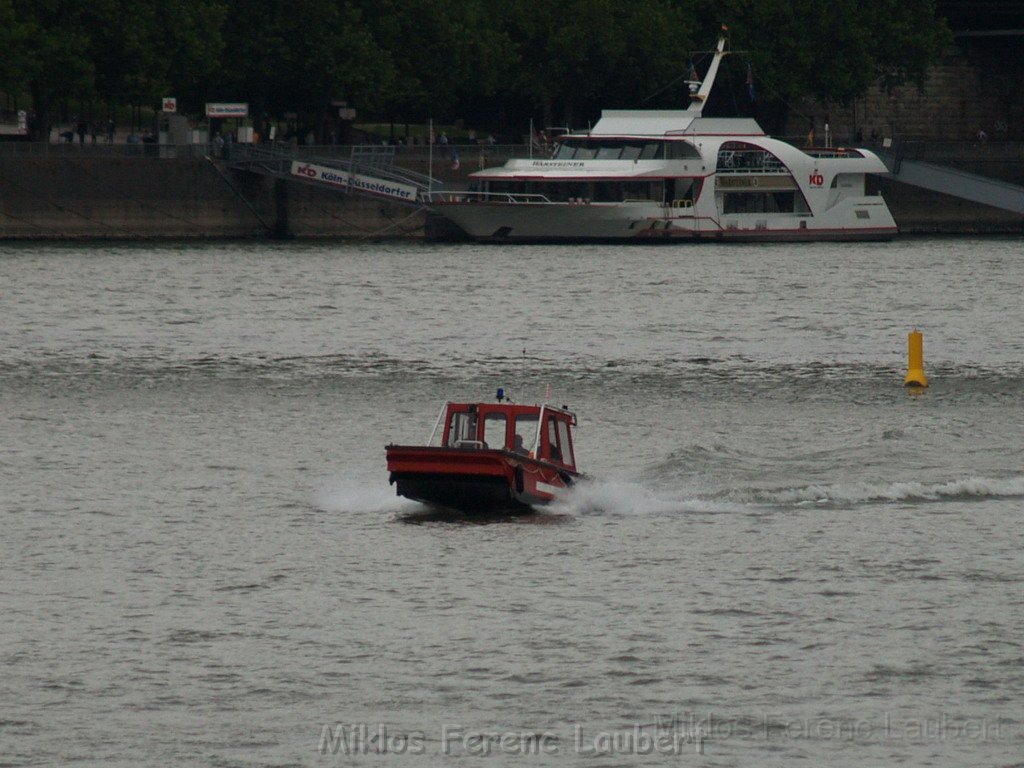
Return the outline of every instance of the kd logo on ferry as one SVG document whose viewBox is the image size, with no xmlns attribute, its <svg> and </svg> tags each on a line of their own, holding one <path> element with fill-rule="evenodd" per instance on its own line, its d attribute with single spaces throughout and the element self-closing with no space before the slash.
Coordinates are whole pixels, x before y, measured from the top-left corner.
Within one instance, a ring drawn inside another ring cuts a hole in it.
<svg viewBox="0 0 1024 768">
<path fill-rule="evenodd" d="M 294 172 L 297 175 L 303 175 L 312 178 L 316 178 L 318 174 L 316 170 L 312 167 L 308 165 L 304 165 L 296 168 Z"/>
<path fill-rule="evenodd" d="M 824 182 L 824 178 L 822 174 L 811 174 L 809 177 L 809 182 L 811 186 L 815 187 L 819 187 L 823 186 Z"/>
</svg>

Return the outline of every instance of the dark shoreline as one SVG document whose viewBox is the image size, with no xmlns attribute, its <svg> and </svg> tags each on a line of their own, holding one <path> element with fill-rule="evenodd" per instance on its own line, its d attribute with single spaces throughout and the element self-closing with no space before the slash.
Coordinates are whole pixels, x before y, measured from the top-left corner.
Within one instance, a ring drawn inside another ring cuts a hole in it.
<svg viewBox="0 0 1024 768">
<path fill-rule="evenodd" d="M 204 157 L 177 159 L 148 157 L 0 156 L 0 241 L 66 242 L 144 242 L 238 240 L 356 241 L 365 240 L 425 240 L 427 217 L 425 212 L 373 198 L 348 195 L 303 184 L 236 171 L 226 172 Z M 886 178 L 868 177 L 868 194 L 883 194 L 900 228 L 900 237 L 923 235 L 1015 235 L 1024 233 L 1024 216 L 905 185 Z M 1018 166 L 1001 168 L 1011 177 L 1020 177 Z M 456 186 L 465 179 L 448 177 L 446 181 Z"/>
</svg>

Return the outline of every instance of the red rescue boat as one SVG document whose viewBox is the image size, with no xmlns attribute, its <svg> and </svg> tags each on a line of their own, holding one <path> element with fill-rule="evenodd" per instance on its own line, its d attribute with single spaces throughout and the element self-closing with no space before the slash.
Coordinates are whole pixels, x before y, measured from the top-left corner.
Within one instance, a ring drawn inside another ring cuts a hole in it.
<svg viewBox="0 0 1024 768">
<path fill-rule="evenodd" d="M 499 511 L 525 511 L 553 500 L 557 492 L 572 485 L 581 475 L 576 468 L 573 439 L 576 416 L 564 406 L 515 404 L 505 399 L 503 390 L 499 389 L 496 403 L 446 403 L 440 413 L 428 444 L 424 446 L 386 445 L 387 468 L 398 495 L 427 504 L 468 513 L 485 513 Z"/>
</svg>

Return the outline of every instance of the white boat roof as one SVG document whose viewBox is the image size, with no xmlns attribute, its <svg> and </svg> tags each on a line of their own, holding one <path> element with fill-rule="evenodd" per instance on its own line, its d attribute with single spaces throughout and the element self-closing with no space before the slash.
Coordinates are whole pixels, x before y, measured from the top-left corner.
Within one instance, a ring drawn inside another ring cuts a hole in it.
<svg viewBox="0 0 1024 768">
<path fill-rule="evenodd" d="M 715 135 L 762 136 L 766 134 L 754 119 L 746 118 L 705 118 L 690 110 L 604 110 L 601 117 L 588 134 L 593 137 L 610 136 L 663 137 L 682 134 L 691 135 Z"/>
<path fill-rule="evenodd" d="M 641 179 L 647 177 L 660 178 L 665 176 L 665 161 L 661 160 L 654 161 L 588 160 L 584 161 L 543 159 L 517 159 L 509 159 L 504 166 L 485 169 L 469 174 L 475 179 L 506 179 L 510 178 L 525 179 L 568 180 L 585 178 L 604 179 Z M 694 163 L 695 167 L 701 162 L 699 158 L 690 158 L 684 162 L 678 160 L 673 162 L 685 168 L 685 163 Z"/>
</svg>

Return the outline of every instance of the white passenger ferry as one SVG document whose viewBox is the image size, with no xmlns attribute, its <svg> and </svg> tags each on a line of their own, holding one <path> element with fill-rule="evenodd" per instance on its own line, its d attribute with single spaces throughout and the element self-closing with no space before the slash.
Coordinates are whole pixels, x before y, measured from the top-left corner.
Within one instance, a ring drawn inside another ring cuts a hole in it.
<svg viewBox="0 0 1024 768">
<path fill-rule="evenodd" d="M 504 165 L 470 174 L 474 184 L 468 192 L 434 194 L 430 206 L 476 240 L 510 242 L 660 240 L 886 240 L 896 235 L 897 227 L 883 197 L 865 194 L 865 174 L 888 172 L 882 161 L 868 149 L 800 148 L 766 135 L 753 118 L 704 118 L 701 113 L 726 50 L 721 38 L 703 82 L 690 82 L 691 104 L 687 110 L 606 110 L 591 131 L 568 133 L 559 140 L 550 159 L 511 159 Z"/>
</svg>

